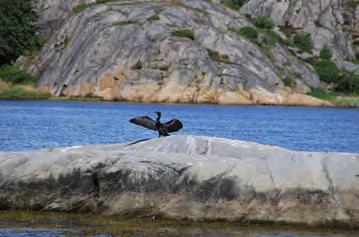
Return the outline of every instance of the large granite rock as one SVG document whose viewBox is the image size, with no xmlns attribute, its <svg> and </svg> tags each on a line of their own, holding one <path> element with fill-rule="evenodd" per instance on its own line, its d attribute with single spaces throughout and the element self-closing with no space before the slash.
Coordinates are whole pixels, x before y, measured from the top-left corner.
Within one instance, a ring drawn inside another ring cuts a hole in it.
<svg viewBox="0 0 359 237">
<path fill-rule="evenodd" d="M 0 209 L 22 209 L 55 211 L 94 212 L 105 214 L 119 214 L 163 216 L 173 218 L 188 218 L 196 220 L 212 219 L 239 220 L 281 221 L 312 224 L 338 222 L 358 226 L 359 216 L 359 154 L 297 152 L 275 147 L 240 141 L 206 137 L 184 136 L 174 136 L 166 138 L 154 139 L 134 144 L 100 145 L 21 152 L 0 152 Z"/>
<path fill-rule="evenodd" d="M 108 100 L 147 102 L 214 103 L 227 104 L 277 104 L 300 105 L 327 105 L 327 103 L 303 94 L 314 88 L 319 88 L 320 84 L 318 77 L 310 66 L 295 57 L 291 51 L 278 43 L 265 49 L 252 42 L 228 30 L 232 28 L 238 29 L 252 24 L 244 16 L 222 5 L 200 0 L 124 1 L 113 1 L 102 4 L 95 4 L 81 12 L 76 14 L 69 11 L 78 1 L 73 0 L 61 1 L 54 5 L 48 0 L 43 0 L 41 6 L 47 3 L 50 7 L 46 10 L 49 14 L 59 7 L 67 10 L 53 21 L 59 26 L 54 32 L 40 54 L 35 60 L 32 69 L 42 75 L 38 88 L 50 92 L 56 96 L 99 96 Z M 176 30 L 189 29 L 194 33 L 194 39 L 172 35 Z M 292 80 L 291 88 L 283 83 L 284 78 Z"/>
<path fill-rule="evenodd" d="M 36 0 L 34 2 L 39 18 L 37 25 L 41 32 L 43 34 L 48 37 L 51 35 L 64 20 L 72 14 L 72 9 L 76 6 L 80 4 L 93 3 L 96 1 L 94 0 Z"/>
<path fill-rule="evenodd" d="M 343 15 L 348 9 L 354 7 L 343 8 L 343 0 L 259 0 L 250 0 L 240 10 L 242 14 L 261 15 L 271 18 L 276 25 L 296 30 L 310 33 L 314 43 L 315 50 L 314 54 L 319 55 L 319 51 L 324 45 L 328 45 L 333 51 L 333 57 L 338 60 L 339 59 L 355 58 L 355 52 L 353 49 L 351 35 L 345 31 Z"/>
</svg>

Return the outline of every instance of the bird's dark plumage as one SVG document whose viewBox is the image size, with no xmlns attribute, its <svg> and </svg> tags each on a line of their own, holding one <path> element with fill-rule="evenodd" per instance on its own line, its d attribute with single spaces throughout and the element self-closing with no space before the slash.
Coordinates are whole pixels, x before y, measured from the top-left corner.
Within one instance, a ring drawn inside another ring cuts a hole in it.
<svg viewBox="0 0 359 237">
<path fill-rule="evenodd" d="M 164 136 L 169 136 L 169 132 L 170 133 L 178 131 L 183 128 L 182 122 L 177 119 L 173 119 L 163 124 L 160 122 L 161 114 L 160 112 L 154 112 L 156 113 L 158 117 L 157 117 L 156 121 L 147 116 L 137 117 L 130 120 L 129 121 L 137 125 L 142 126 L 151 130 L 158 131 L 159 135 L 159 137 Z"/>
<path fill-rule="evenodd" d="M 156 122 L 154 120 L 147 116 L 142 116 L 144 117 L 137 117 L 130 120 L 130 122 L 140 126 L 142 126 L 151 130 L 156 130 Z"/>
</svg>

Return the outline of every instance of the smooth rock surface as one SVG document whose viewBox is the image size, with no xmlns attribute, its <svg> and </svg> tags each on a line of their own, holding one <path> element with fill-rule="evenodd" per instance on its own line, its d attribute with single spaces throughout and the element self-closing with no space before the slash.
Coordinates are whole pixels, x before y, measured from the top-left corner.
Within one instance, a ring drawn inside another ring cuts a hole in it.
<svg viewBox="0 0 359 237">
<path fill-rule="evenodd" d="M 313 52 L 319 56 L 319 51 L 324 45 L 328 45 L 332 49 L 334 58 L 338 60 L 341 59 L 353 58 L 355 54 L 352 44 L 351 34 L 345 31 L 344 27 L 345 23 L 343 17 L 343 12 L 347 11 L 353 7 L 344 8 L 343 0 L 279 0 L 249 0 L 240 10 L 241 14 L 260 15 L 271 18 L 275 24 L 284 28 L 292 29 L 298 32 L 306 32 L 311 34 L 316 52 Z"/>
<path fill-rule="evenodd" d="M 31 66 L 31 70 L 42 75 L 37 88 L 51 93 L 56 96 L 98 96 L 108 100 L 114 100 L 138 102 L 203 103 L 234 104 L 287 104 L 323 106 L 329 103 L 303 95 L 313 88 L 320 88 L 320 82 L 312 67 L 294 56 L 288 48 L 278 43 L 264 48 L 228 30 L 253 25 L 248 19 L 239 13 L 221 5 L 200 0 L 113 1 L 103 4 L 95 4 L 79 13 L 70 12 L 70 8 L 81 1 L 69 0 L 51 6 L 50 0 L 43 0 L 43 5 L 49 5 L 48 12 L 52 12 L 59 8 L 68 9 L 57 19 L 57 25 L 49 40 Z M 194 35 L 194 40 L 173 35 L 176 30 L 190 29 Z M 291 86 L 286 86 L 282 81 L 286 78 L 291 80 Z"/>
<path fill-rule="evenodd" d="M 297 152 L 275 147 L 240 141 L 207 137 L 185 136 L 172 136 L 166 138 L 154 139 L 134 144 L 99 145 L 21 152 L 12 152 L 0 153 L 0 209 L 14 209 L 86 212 L 97 212 L 108 215 L 115 214 L 123 215 L 128 214 L 137 216 L 150 215 L 155 216 L 160 215 L 172 218 L 189 218 L 195 220 L 209 219 L 279 221 L 313 224 L 324 223 L 335 221 L 358 226 L 359 216 L 359 154 Z"/>
</svg>

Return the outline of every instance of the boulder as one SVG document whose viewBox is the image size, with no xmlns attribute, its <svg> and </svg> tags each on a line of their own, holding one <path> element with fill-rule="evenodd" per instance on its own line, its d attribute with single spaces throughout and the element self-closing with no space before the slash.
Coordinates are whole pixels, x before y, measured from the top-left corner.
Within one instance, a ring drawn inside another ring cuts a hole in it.
<svg viewBox="0 0 359 237">
<path fill-rule="evenodd" d="M 277 147 L 221 138 L 192 136 L 173 136 L 139 142 L 114 145 L 96 145 L 77 147 L 59 148 L 20 152 L 0 152 L 0 209 L 43 210 L 50 211 L 95 212 L 107 215 L 163 216 L 169 218 L 200 220 L 254 221 L 317 224 L 340 223 L 359 226 L 359 154 L 303 152 L 292 151 Z"/>
</svg>

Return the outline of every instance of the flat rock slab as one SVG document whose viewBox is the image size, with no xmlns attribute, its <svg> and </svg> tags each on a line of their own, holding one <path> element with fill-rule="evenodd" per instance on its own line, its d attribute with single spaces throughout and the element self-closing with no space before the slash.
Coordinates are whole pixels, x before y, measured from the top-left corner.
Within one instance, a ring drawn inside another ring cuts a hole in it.
<svg viewBox="0 0 359 237">
<path fill-rule="evenodd" d="M 282 148 L 241 141 L 208 137 L 188 136 L 171 136 L 132 144 L 128 143 L 115 145 L 98 145 L 20 152 L 0 152 L 0 209 L 15 209 L 84 212 L 96 212 L 108 215 L 159 215 L 171 218 L 187 218 L 195 220 L 207 220 L 222 219 L 232 221 L 281 221 L 293 223 L 322 224 L 336 222 L 359 226 L 359 154 L 304 152 L 291 151 Z"/>
</svg>

